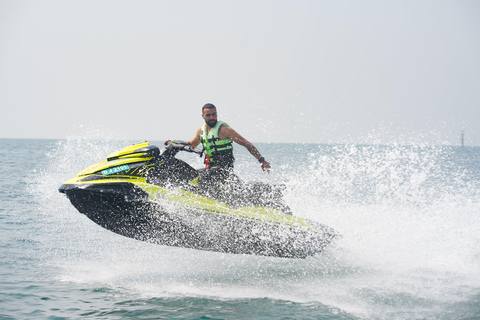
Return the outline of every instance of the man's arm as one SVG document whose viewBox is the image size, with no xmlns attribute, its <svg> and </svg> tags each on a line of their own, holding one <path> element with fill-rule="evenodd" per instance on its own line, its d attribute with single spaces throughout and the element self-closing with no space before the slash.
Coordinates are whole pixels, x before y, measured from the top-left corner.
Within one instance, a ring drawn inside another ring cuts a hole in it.
<svg viewBox="0 0 480 320">
<path fill-rule="evenodd" d="M 195 137 L 190 141 L 187 142 L 187 144 L 194 146 L 192 147 L 196 147 L 200 144 L 201 140 L 201 128 L 199 128 L 196 133 Z"/>
<path fill-rule="evenodd" d="M 190 141 L 189 141 L 185 143 L 194 146 L 192 147 L 196 147 L 200 144 L 201 140 L 201 136 L 200 138 L 201 132 L 201 128 L 199 128 L 194 138 Z M 169 139 L 164 142 L 164 145 L 167 145 L 171 140 Z"/>
<path fill-rule="evenodd" d="M 219 131 L 219 138 L 223 140 L 223 139 L 227 138 L 232 140 L 237 143 L 245 147 L 261 164 L 262 170 L 266 171 L 268 172 L 271 167 L 269 162 L 265 161 L 265 160 L 261 155 L 256 147 L 242 136 L 230 127 L 222 126 Z M 259 161 L 263 159 L 263 161 Z"/>
</svg>

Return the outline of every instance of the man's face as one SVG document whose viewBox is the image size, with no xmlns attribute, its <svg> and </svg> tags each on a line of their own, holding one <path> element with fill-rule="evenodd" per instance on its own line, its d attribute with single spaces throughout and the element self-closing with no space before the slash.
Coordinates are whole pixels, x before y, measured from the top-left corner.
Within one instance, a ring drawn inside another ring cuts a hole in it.
<svg viewBox="0 0 480 320">
<path fill-rule="evenodd" d="M 202 116 L 208 126 L 212 128 L 216 125 L 217 121 L 217 115 L 216 108 L 209 108 L 211 109 L 206 108 L 208 109 L 204 109 Z"/>
</svg>

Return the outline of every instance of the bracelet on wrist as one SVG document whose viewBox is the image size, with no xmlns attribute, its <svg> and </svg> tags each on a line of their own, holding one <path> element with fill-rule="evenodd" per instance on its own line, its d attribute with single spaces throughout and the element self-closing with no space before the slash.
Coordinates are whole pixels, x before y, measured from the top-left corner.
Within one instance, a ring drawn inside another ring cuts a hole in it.
<svg viewBox="0 0 480 320">
<path fill-rule="evenodd" d="M 265 159 L 263 156 L 259 158 L 258 161 L 261 163 L 265 161 Z"/>
</svg>

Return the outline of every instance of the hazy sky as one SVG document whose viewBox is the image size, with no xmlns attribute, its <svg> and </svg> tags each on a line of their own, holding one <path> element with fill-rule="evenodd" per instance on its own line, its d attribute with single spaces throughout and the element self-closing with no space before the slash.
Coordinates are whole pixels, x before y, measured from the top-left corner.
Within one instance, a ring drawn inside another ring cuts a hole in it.
<svg viewBox="0 0 480 320">
<path fill-rule="evenodd" d="M 168 138 L 190 140 L 202 122 L 201 106 L 209 101 L 217 105 L 219 116 L 248 139 L 254 142 L 381 143 L 421 143 L 458 144 L 463 129 L 467 145 L 480 145 L 480 0 L 411 0 L 393 1 L 353 0 L 307 1 L 255 0 L 87 1 L 44 1 L 0 0 L 0 138 L 66 138 L 73 135 L 118 134 L 121 138 L 159 140 Z"/>
</svg>

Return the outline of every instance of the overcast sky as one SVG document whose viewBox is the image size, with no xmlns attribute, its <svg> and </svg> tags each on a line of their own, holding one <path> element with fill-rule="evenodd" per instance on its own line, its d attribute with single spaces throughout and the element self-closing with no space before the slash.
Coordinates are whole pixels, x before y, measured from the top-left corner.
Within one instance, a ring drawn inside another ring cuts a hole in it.
<svg viewBox="0 0 480 320">
<path fill-rule="evenodd" d="M 346 0 L 316 1 L 294 0 L 219 0 L 125 1 L 113 0 L 77 1 L 51 0 L 44 1 L 0 0 L 0 138 L 67 138 L 73 135 L 89 135 L 91 131 L 132 139 L 160 140 L 168 138 L 190 140 L 202 122 L 201 107 L 209 101 L 217 106 L 219 117 L 252 142 L 383 143 L 414 143 L 459 144 L 463 129 L 467 145 L 480 145 L 480 0 L 406 0 L 402 1 Z"/>
</svg>

